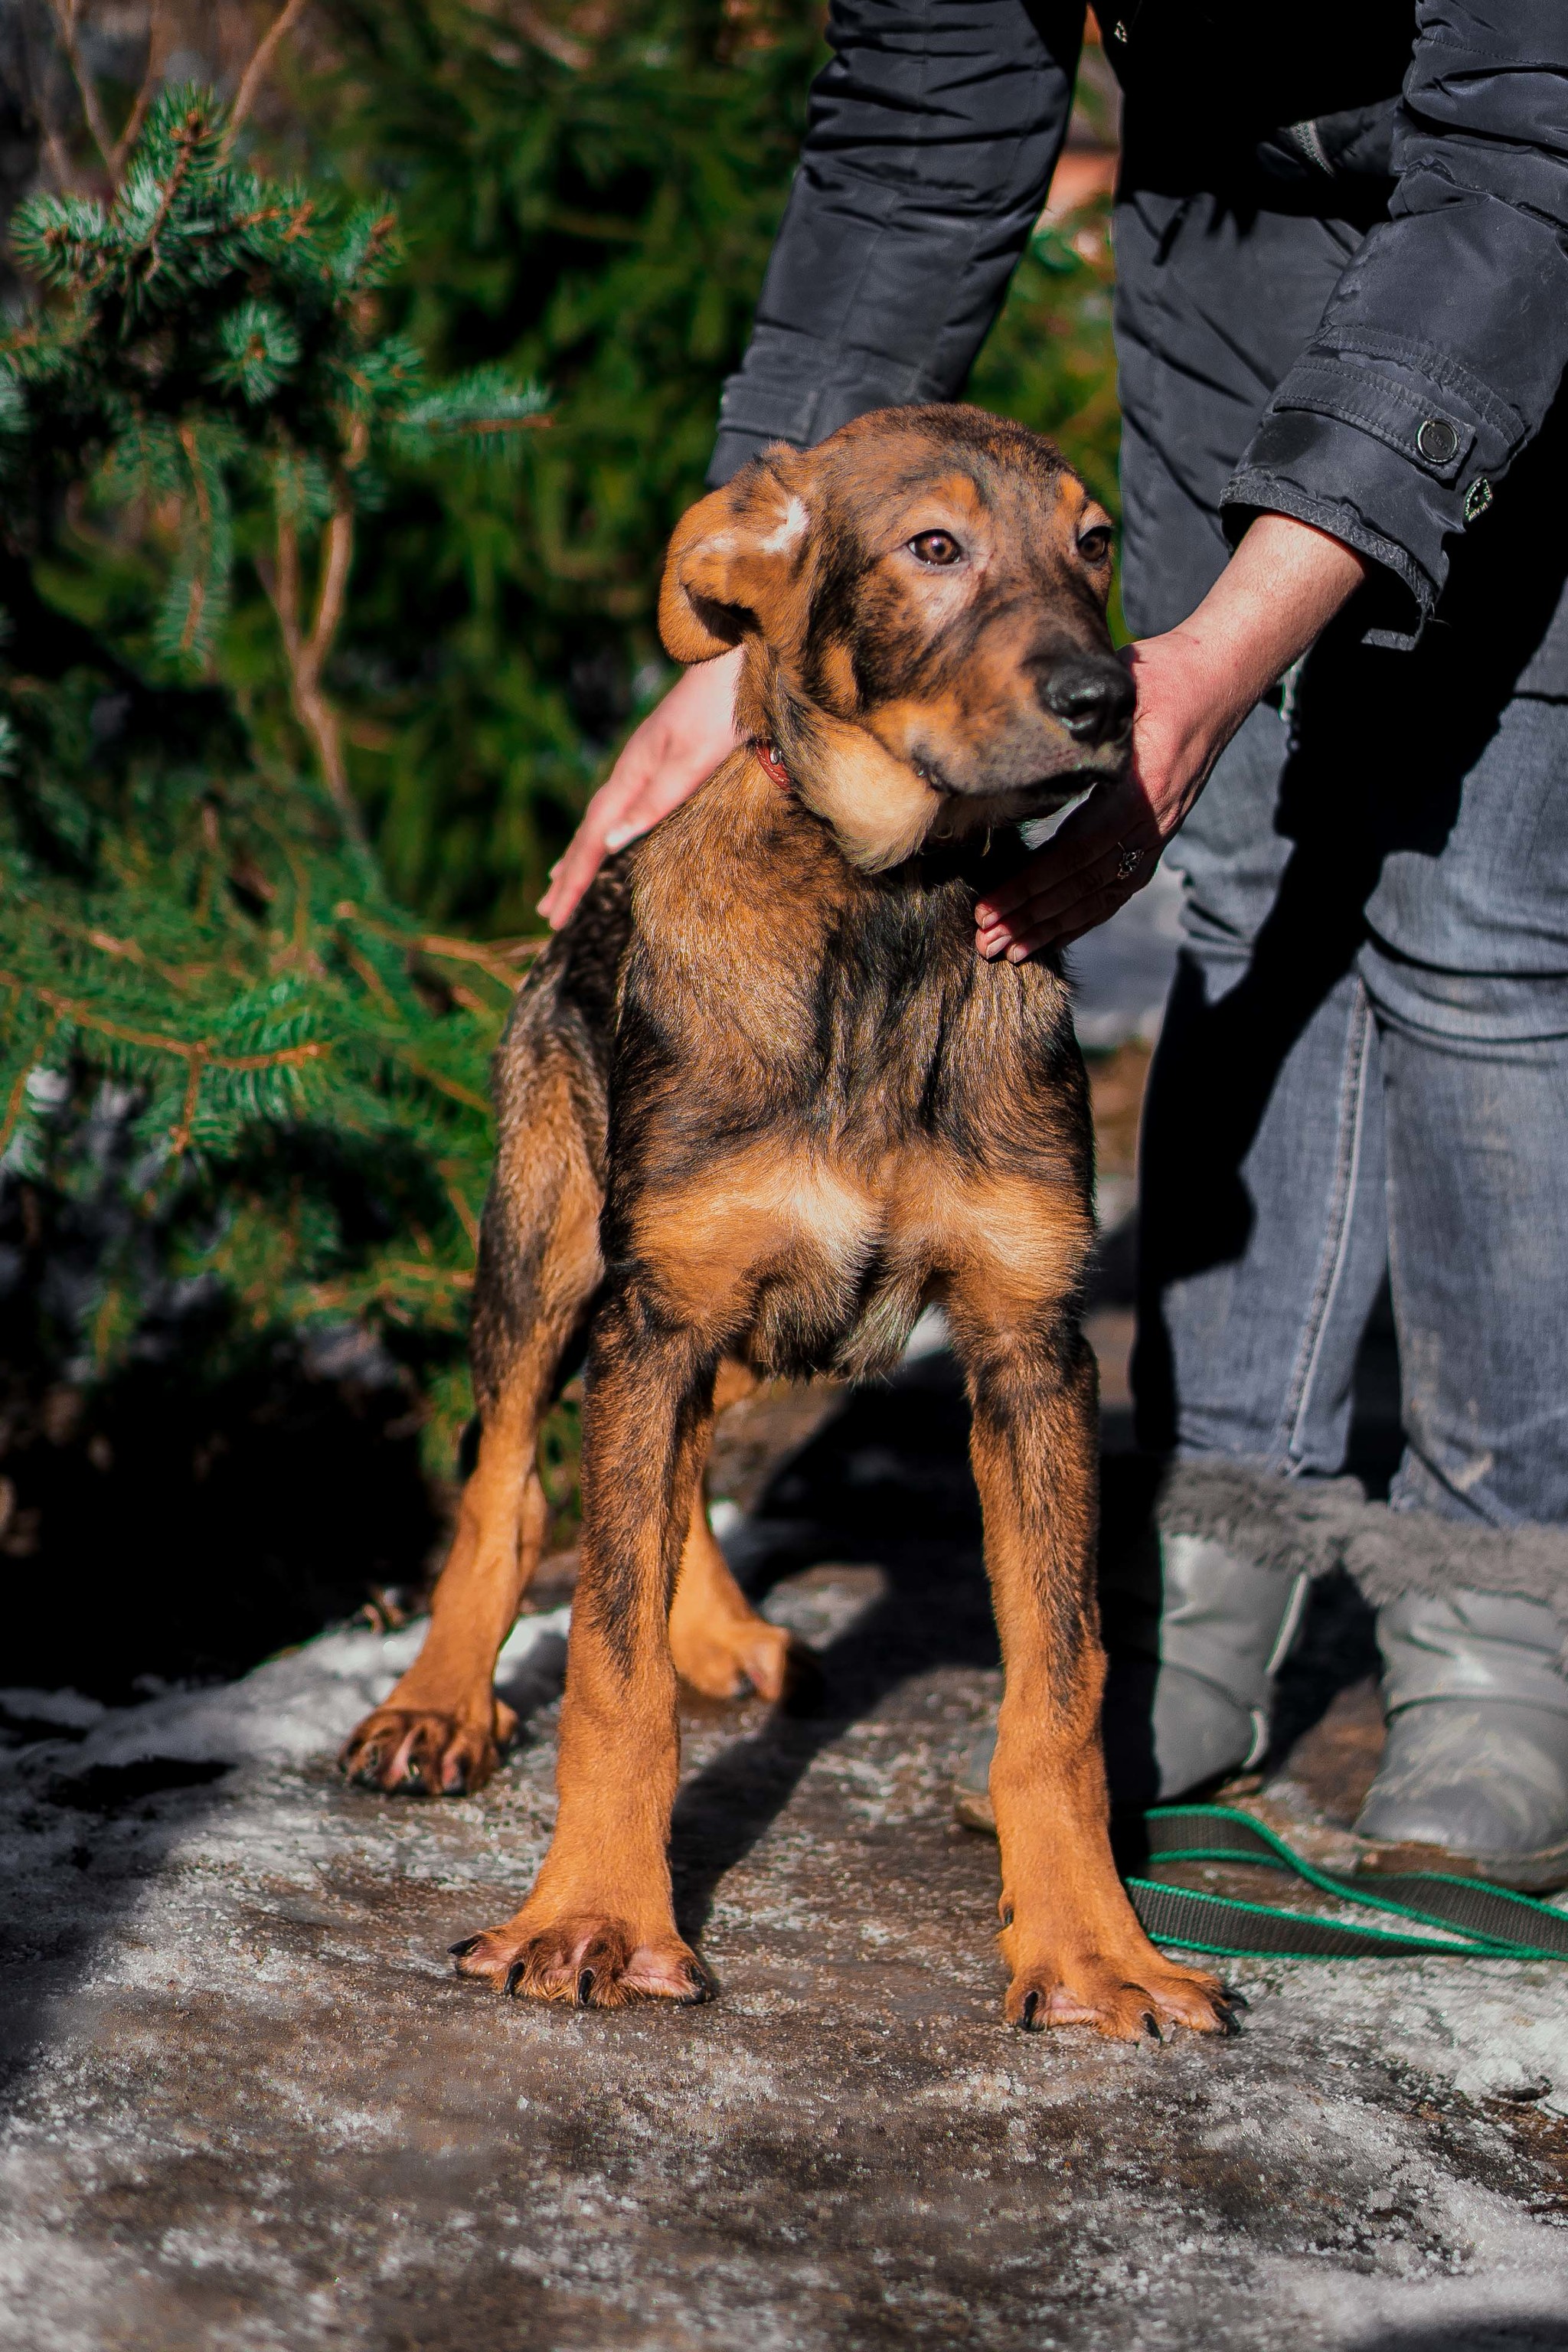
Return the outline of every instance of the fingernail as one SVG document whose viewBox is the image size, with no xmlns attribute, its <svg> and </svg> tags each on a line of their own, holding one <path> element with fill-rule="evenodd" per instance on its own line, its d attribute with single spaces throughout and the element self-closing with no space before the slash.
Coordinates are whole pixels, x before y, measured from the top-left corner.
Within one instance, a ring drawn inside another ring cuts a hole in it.
<svg viewBox="0 0 1568 2352">
<path fill-rule="evenodd" d="M 617 851 L 637 837 L 637 828 L 634 825 L 624 825 L 612 828 L 605 836 L 606 849 L 612 852 Z"/>
</svg>

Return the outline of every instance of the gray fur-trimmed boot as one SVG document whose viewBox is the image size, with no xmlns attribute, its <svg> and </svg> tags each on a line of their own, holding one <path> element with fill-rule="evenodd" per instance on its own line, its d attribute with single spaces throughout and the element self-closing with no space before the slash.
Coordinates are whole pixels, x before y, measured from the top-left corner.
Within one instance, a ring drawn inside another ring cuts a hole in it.
<svg viewBox="0 0 1568 2352">
<path fill-rule="evenodd" d="M 1377 1843 L 1363 1870 L 1433 1869 L 1484 1878 L 1518 1891 L 1540 1893 L 1568 1885 L 1568 1689 L 1563 1626 L 1555 1611 L 1541 1601 L 1463 1589 L 1443 1598 L 1414 1591 L 1384 1603 L 1376 1620 L 1390 1734 L 1380 1767 L 1356 1824 L 1356 1833 Z"/>
<path fill-rule="evenodd" d="M 1124 1571 L 1106 1592 L 1111 1654 L 1101 1719 L 1112 1808 L 1130 1809 L 1172 1799 L 1248 1767 L 1267 1748 L 1272 1682 L 1296 1633 L 1308 1588 L 1307 1573 L 1292 1564 L 1257 1566 L 1211 1536 L 1163 1530 L 1147 1550 L 1142 1577 Z M 994 1830 L 988 1782 L 996 1734 L 989 1729 L 973 1745 L 954 1788 L 954 1811 L 966 1827 Z"/>
</svg>

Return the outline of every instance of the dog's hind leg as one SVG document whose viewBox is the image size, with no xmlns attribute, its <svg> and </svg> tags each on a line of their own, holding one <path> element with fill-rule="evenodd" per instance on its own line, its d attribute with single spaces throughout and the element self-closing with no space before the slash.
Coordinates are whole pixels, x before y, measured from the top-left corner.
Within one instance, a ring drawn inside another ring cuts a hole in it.
<svg viewBox="0 0 1568 2352">
<path fill-rule="evenodd" d="M 1097 1387 L 1095 1362 L 1065 1297 L 1026 1294 L 1017 1268 L 985 1252 L 968 1279 L 953 1285 L 948 1310 L 973 1400 L 972 1455 L 984 1515 L 985 1551 L 1006 1675 L 991 1784 L 1002 1854 L 1001 1947 L 1011 1975 L 1005 2014 L 1025 2029 L 1082 2021 L 1114 2038 L 1132 2038 L 1173 2021 L 1213 2031 L 1230 2023 L 1216 1979 L 1165 1959 L 1146 1937 L 1113 1866 L 1099 1719 L 1104 1676 L 1094 1588 Z M 1048 1234 L 1049 1200 L 1042 1200 L 1039 1214 Z"/>
<path fill-rule="evenodd" d="M 602 1273 L 597 1234 L 601 1191 L 582 1116 L 580 1073 L 566 1055 L 545 1053 L 531 1059 L 525 1117 L 506 1126 L 485 1215 L 474 1310 L 474 1370 L 482 1426 L 478 1460 L 462 1495 L 454 1543 L 433 1595 L 429 1630 L 418 1657 L 384 1702 L 360 1724 L 341 1752 L 342 1769 L 363 1785 L 412 1794 L 458 1794 L 478 1789 L 489 1778 L 516 1721 L 492 1690 L 496 1660 L 538 1561 L 548 1515 L 536 1464 L 539 1422 L 551 1399 L 562 1355 L 585 1311 Z"/>
<path fill-rule="evenodd" d="M 573 1615 L 558 1750 L 559 1810 L 553 1839 L 529 1898 L 510 1920 L 452 1948 L 461 1973 L 484 1977 L 498 1990 L 597 2007 L 616 2007 L 640 1996 L 699 2001 L 711 1990 L 705 1969 L 676 1927 L 667 1846 L 679 1759 L 677 1685 L 668 1631 L 671 1595 L 710 1428 L 713 1365 L 692 1333 L 658 1323 L 640 1303 L 619 1299 L 600 1311 L 590 1356 L 584 1420 L 582 1564 Z"/>
<path fill-rule="evenodd" d="M 748 1685 L 771 1702 L 781 1699 L 790 1680 L 795 1647 L 789 1633 L 763 1619 L 752 1607 L 734 1579 L 709 1522 L 705 1492 L 700 1478 L 678 1572 L 668 1626 L 672 1657 L 679 1677 L 707 1696 L 726 1699 L 742 1696 Z M 756 1388 L 756 1377 L 737 1362 L 726 1361 L 719 1370 L 713 1409 L 720 1413 Z"/>
<path fill-rule="evenodd" d="M 363 1785 L 415 1795 L 456 1795 L 478 1790 L 489 1779 L 516 1720 L 492 1690 L 495 1663 L 538 1559 L 547 1512 L 534 1456 L 537 1430 L 537 1389 L 521 1380 L 483 1425 L 477 1465 L 464 1488 L 453 1545 L 433 1595 L 430 1625 L 419 1655 L 383 1704 L 359 1724 L 342 1752 L 343 1772 Z"/>
</svg>

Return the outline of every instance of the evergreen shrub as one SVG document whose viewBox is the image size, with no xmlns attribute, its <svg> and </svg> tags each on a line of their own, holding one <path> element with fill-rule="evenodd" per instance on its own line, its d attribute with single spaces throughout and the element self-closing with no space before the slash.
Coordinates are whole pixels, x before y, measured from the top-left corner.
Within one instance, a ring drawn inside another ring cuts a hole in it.
<svg viewBox="0 0 1568 2352">
<path fill-rule="evenodd" d="M 123 1211 L 100 1255 L 90 1307 L 62 1349 L 100 1377 L 135 1339 L 156 1286 L 195 1281 L 222 1300 L 231 1346 L 297 1324 L 352 1321 L 384 1334 L 431 1393 L 431 1458 L 446 1469 L 467 1401 L 459 1342 L 490 1145 L 486 1064 L 527 950 L 431 935 L 394 902 L 363 836 L 324 675 L 344 608 L 358 516 L 383 494 L 386 468 L 460 444 L 468 465 L 501 463 L 543 406 L 537 388 L 493 364 L 436 384 L 406 334 L 382 329 L 377 295 L 397 255 L 395 217 L 385 205 L 336 206 L 308 187 L 270 183 L 228 159 L 223 109 L 184 87 L 154 104 L 111 203 L 40 195 L 16 216 L 12 249 L 42 299 L 0 345 L 0 1149 L 11 1177 L 58 1199 L 106 1186 L 102 1157 L 81 1148 L 83 1119 L 112 1087 L 129 1125 L 112 1178 Z M 273 645 L 267 664 L 230 603 L 240 563 L 264 583 Z M 284 680 L 293 729 L 256 725 L 258 674 Z"/>
</svg>

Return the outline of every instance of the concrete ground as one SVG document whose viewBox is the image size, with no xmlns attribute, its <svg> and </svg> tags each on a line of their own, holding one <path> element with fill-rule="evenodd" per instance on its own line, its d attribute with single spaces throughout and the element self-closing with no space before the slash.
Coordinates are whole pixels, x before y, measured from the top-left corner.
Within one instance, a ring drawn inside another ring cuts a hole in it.
<svg viewBox="0 0 1568 2352">
<path fill-rule="evenodd" d="M 344 1634 L 268 1669 L 233 1697 L 173 1696 L 110 1714 L 50 1695 L 4 1694 L 14 1743 L 0 1775 L 5 2100 L 0 2147 L 0 2345 L 37 2351 L 354 2347 L 375 2352 L 634 2352 L 1277 2346 L 1437 2352 L 1568 2345 L 1568 1969 L 1465 1960 L 1234 1965 L 1252 2006 L 1239 2039 L 1119 2047 L 1071 2032 L 1027 2039 L 1003 2027 L 994 1934 L 995 1849 L 952 1822 L 951 1774 L 999 1685 L 952 1370 L 939 1355 L 838 1412 L 780 1472 L 765 1419 L 735 1435 L 720 1482 L 761 1507 L 720 1514 L 743 1572 L 819 1651 L 816 1712 L 692 1706 L 673 1849 L 682 1916 L 721 1978 L 723 1998 L 702 2011 L 574 2014 L 507 2003 L 451 1976 L 446 1946 L 514 1907 L 549 1834 L 560 1604 L 521 1633 L 510 1685 L 527 1711 L 526 1740 L 488 1790 L 460 1802 L 391 1802 L 342 1786 L 329 1749 L 410 1637 Z M 1323 1593 L 1281 1712 L 1300 1735 L 1249 1801 L 1321 1852 L 1339 1851 L 1379 1739 L 1363 1622 L 1346 1593 Z M 784 1405 L 782 1438 L 800 1440 L 818 1408 Z"/>
</svg>

